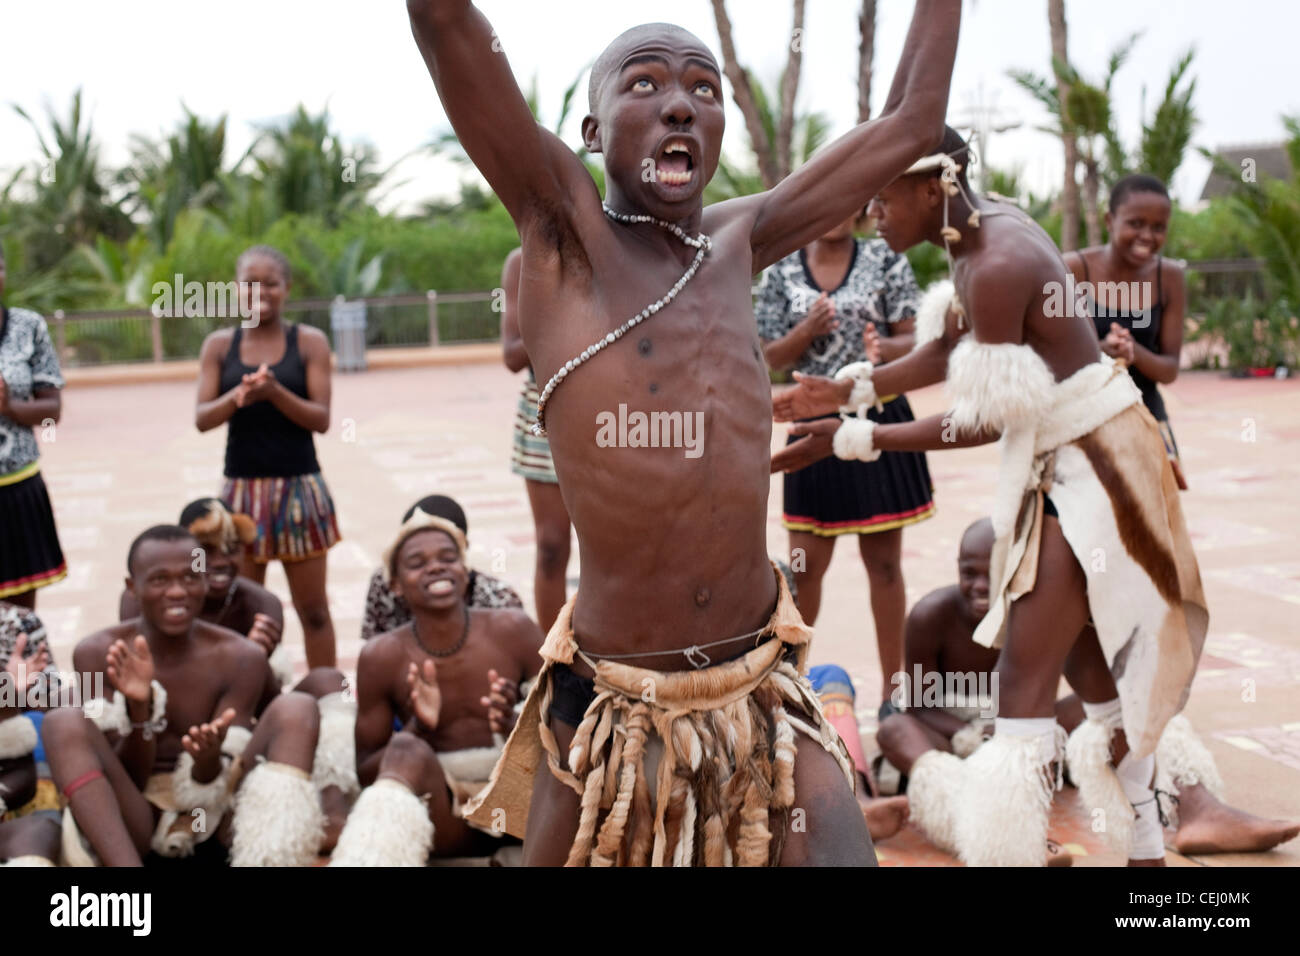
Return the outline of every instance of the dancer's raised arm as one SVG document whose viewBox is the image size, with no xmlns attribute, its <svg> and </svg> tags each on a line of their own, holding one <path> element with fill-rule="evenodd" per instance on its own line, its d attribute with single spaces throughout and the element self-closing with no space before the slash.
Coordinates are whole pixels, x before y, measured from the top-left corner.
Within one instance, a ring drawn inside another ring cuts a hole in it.
<svg viewBox="0 0 1300 956">
<path fill-rule="evenodd" d="M 586 190 L 599 202 L 591 177 L 575 154 L 563 142 L 536 122 L 514 77 L 499 40 L 487 19 L 469 0 L 408 0 L 407 6 L 413 32 L 445 110 L 463 148 L 521 228 L 541 214 L 551 216 L 564 208 L 577 190 Z"/>
<path fill-rule="evenodd" d="M 855 127 L 771 190 L 733 202 L 753 215 L 751 235 L 754 273 L 805 246 L 866 205 L 878 191 L 941 141 L 957 44 L 961 7 L 960 0 L 917 0 L 902 56 L 883 113 L 877 118 Z"/>
</svg>

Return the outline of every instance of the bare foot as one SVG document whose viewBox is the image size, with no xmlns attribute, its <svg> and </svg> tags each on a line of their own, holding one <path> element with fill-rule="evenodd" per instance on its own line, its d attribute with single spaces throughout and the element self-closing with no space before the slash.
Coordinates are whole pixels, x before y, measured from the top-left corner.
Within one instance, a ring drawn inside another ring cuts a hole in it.
<svg viewBox="0 0 1300 956">
<path fill-rule="evenodd" d="M 1060 844 L 1050 838 L 1047 842 L 1047 860 L 1046 865 L 1049 867 L 1072 867 L 1073 859 L 1072 855 Z"/>
<path fill-rule="evenodd" d="M 320 791 L 320 798 L 326 821 L 323 841 L 319 853 L 327 856 L 333 851 L 347 818 L 348 808 L 346 797 L 337 786 L 329 786 Z"/>
<path fill-rule="evenodd" d="M 908 798 L 905 796 L 873 798 L 860 802 L 871 837 L 873 841 L 885 839 L 896 834 L 907 821 L 909 812 Z"/>
<path fill-rule="evenodd" d="M 1210 854 L 1232 852 L 1263 852 L 1300 835 L 1300 824 L 1258 817 L 1220 802 L 1201 785 L 1183 788 L 1179 798 L 1179 812 L 1180 824 L 1174 839 L 1175 848 L 1182 854 Z"/>
</svg>

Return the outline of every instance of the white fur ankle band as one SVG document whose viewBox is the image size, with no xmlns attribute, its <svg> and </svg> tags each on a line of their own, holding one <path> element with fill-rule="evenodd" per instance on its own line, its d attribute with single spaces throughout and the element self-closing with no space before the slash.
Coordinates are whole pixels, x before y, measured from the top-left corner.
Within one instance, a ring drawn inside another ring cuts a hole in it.
<svg viewBox="0 0 1300 956">
<path fill-rule="evenodd" d="M 349 816 L 330 861 L 330 866 L 424 866 L 434 844 L 434 827 L 424 803 L 402 781 L 381 777 L 363 791 Z"/>
<path fill-rule="evenodd" d="M 880 457 L 881 451 L 875 448 L 873 439 L 876 423 L 870 419 L 848 417 L 843 419 L 833 438 L 833 449 L 837 459 L 848 460 L 875 461 Z"/>
<path fill-rule="evenodd" d="M 235 796 L 231 856 L 231 865 L 235 867 L 262 866 L 306 866 L 315 863 L 324 834 L 325 821 L 316 788 L 306 772 L 295 766 L 269 761 L 260 764 L 249 773 Z"/>
<path fill-rule="evenodd" d="M 355 744 L 354 740 L 357 705 L 355 700 L 339 692 L 319 698 L 320 728 L 313 764 L 312 779 L 318 790 L 334 785 L 347 797 L 352 798 L 361 790 L 355 768 Z"/>
<path fill-rule="evenodd" d="M 32 754 L 37 747 L 38 737 L 34 724 L 21 713 L 0 722 L 0 760 L 7 760 Z"/>
<path fill-rule="evenodd" d="M 1214 759 L 1185 716 L 1180 714 L 1170 720 L 1160 738 L 1156 750 L 1157 790 L 1176 795 L 1185 787 L 1202 785 L 1215 797 L 1222 797 L 1224 785 Z"/>
<path fill-rule="evenodd" d="M 875 389 L 872 378 L 873 374 L 873 365 L 868 360 L 849 364 L 838 370 L 834 377 L 836 381 L 852 380 L 853 384 L 852 391 L 847 402 L 840 407 L 840 412 L 848 414 L 856 413 L 864 417 L 866 408 L 873 406 L 879 410 L 883 408 Z"/>
</svg>

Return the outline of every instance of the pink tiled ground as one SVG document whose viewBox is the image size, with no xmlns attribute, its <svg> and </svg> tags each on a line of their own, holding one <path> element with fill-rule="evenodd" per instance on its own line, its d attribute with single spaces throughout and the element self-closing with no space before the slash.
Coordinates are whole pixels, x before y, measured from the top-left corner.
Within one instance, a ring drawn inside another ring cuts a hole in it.
<svg viewBox="0 0 1300 956">
<path fill-rule="evenodd" d="M 1185 373 L 1165 394 L 1192 488 L 1183 497 L 1211 608 L 1211 634 L 1187 710 L 1225 773 L 1229 799 L 1257 813 L 1300 818 L 1300 772 L 1295 721 L 1300 720 L 1300 551 L 1294 540 L 1300 521 L 1300 382 L 1236 381 L 1205 373 Z M 531 605 L 532 529 L 522 482 L 507 469 L 518 380 L 496 364 L 468 365 L 376 371 L 334 377 L 333 428 L 317 442 L 324 473 L 336 500 L 344 541 L 331 552 L 329 592 L 343 667 L 354 667 L 365 584 L 403 510 L 421 495 L 440 490 L 459 498 L 469 514 L 473 563 L 509 579 Z M 193 428 L 193 386 L 185 382 L 70 387 L 56 441 L 44 447 L 44 467 L 70 568 L 69 579 L 41 593 L 39 608 L 65 666 L 77 638 L 115 619 L 127 544 L 146 525 L 174 520 L 185 501 L 219 490 L 225 430 L 199 435 Z M 909 603 L 954 579 L 956 544 L 966 524 L 988 512 L 996 484 L 997 451 L 989 446 L 930 455 L 938 507 L 937 517 L 905 531 L 903 560 Z M 849 669 L 858 685 L 860 712 L 869 747 L 880 683 L 864 572 L 849 543 L 840 545 L 827 577 L 813 663 L 835 661 Z M 769 548 L 774 555 L 787 549 L 780 523 L 780 482 L 773 479 L 769 511 Z M 1293 845 L 1264 856 L 1202 860 L 1215 863 L 1300 864 L 1300 849 Z M 942 410 L 937 388 L 911 396 L 918 415 Z M 301 658 L 301 632 L 291 611 L 286 638 Z M 277 566 L 267 582 L 288 602 L 284 576 Z"/>
</svg>

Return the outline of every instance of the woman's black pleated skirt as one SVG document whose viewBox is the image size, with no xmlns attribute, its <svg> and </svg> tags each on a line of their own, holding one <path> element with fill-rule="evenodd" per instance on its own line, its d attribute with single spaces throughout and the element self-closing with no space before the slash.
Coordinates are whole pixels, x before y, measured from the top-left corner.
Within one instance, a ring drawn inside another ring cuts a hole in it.
<svg viewBox="0 0 1300 956">
<path fill-rule="evenodd" d="M 0 599 L 17 596 L 55 582 L 66 576 L 66 564 L 59 542 L 52 509 L 45 485 L 38 469 L 21 478 L 33 465 L 23 469 L 8 476 L 0 476 Z"/>
<path fill-rule="evenodd" d="M 789 530 L 828 536 L 850 533 L 863 534 L 890 530 L 927 519 L 934 514 L 933 489 L 924 453 L 886 451 L 874 462 L 846 461 L 831 457 L 784 476 L 783 524 Z M 884 405 L 883 411 L 869 410 L 869 417 L 881 425 L 913 421 L 914 417 L 905 396 L 900 396 Z"/>
</svg>

